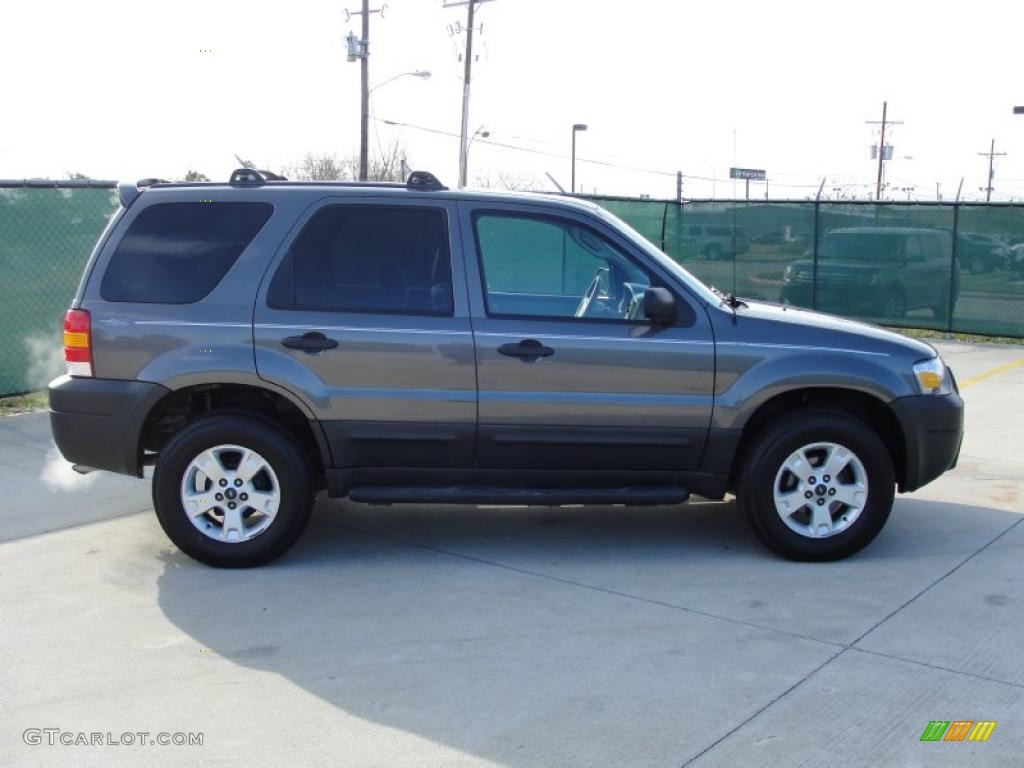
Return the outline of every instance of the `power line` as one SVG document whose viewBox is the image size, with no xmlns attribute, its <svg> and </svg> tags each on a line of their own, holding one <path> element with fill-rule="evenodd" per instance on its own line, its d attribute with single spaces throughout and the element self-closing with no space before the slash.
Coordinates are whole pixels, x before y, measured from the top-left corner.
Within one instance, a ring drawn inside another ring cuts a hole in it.
<svg viewBox="0 0 1024 768">
<path fill-rule="evenodd" d="M 638 166 L 630 165 L 595 159 L 581 158 L 576 161 L 593 165 L 675 178 L 677 172 Z M 567 159 L 568 155 L 560 153 L 516 145 L 490 139 L 477 138 L 475 142 L 500 148 L 560 159 Z M 389 125 L 417 130 L 453 138 L 460 138 L 460 134 L 435 128 L 373 116 L 374 120 Z M 712 182 L 725 182 L 730 180 L 724 178 L 712 177 L 689 174 L 683 174 L 684 179 Z M 791 184 L 776 182 L 776 186 L 791 188 L 816 188 L 817 184 Z M 543 144 L 543 142 L 522 137 L 515 137 L 521 140 L 528 140 Z M 851 183 L 843 186 L 859 186 Z"/>
</svg>

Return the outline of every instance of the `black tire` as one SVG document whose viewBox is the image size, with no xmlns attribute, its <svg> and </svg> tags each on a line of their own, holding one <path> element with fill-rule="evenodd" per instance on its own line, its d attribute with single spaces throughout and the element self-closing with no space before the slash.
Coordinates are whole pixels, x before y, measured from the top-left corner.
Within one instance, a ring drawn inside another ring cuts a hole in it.
<svg viewBox="0 0 1024 768">
<path fill-rule="evenodd" d="M 270 423 L 258 418 L 233 414 L 214 414 L 199 419 L 174 436 L 163 449 L 157 462 L 153 479 L 153 499 L 158 520 L 171 541 L 187 555 L 205 564 L 218 567 L 251 567 L 267 563 L 287 551 L 297 540 L 308 523 L 313 501 L 313 487 L 307 463 L 295 441 Z M 190 463 L 205 450 L 221 445 L 235 445 L 250 449 L 261 455 L 272 468 L 280 488 L 280 504 L 268 527 L 250 540 L 236 542 L 217 541 L 198 530 L 186 514 L 181 498 L 182 482 Z"/>
<path fill-rule="evenodd" d="M 831 561 L 841 559 L 859 551 L 872 541 L 886 523 L 891 510 L 895 492 L 895 476 L 891 458 L 885 444 L 873 430 L 858 419 L 841 412 L 824 409 L 804 409 L 770 424 L 756 435 L 742 456 L 737 485 L 738 503 L 757 535 L 768 548 L 785 558 L 801 561 Z M 846 447 L 858 457 L 867 474 L 868 496 L 860 515 L 844 530 L 826 538 L 810 538 L 794 531 L 785 523 L 775 507 L 774 486 L 776 476 L 788 456 L 803 447 L 817 442 L 832 442 Z"/>
<path fill-rule="evenodd" d="M 723 252 L 720 246 L 716 244 L 711 244 L 706 246 L 704 252 L 707 259 L 712 261 L 719 260 L 723 257 Z"/>
<path fill-rule="evenodd" d="M 884 319 L 901 319 L 905 317 L 906 311 L 906 304 L 902 293 L 897 289 L 891 289 L 883 295 L 879 311 L 880 316 Z"/>
</svg>

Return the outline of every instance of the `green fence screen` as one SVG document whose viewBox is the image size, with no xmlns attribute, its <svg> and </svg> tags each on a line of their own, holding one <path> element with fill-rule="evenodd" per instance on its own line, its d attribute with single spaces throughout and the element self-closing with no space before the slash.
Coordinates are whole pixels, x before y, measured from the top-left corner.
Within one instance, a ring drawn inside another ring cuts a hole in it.
<svg viewBox="0 0 1024 768">
<path fill-rule="evenodd" d="M 1024 205 L 971 203 L 958 204 L 760 201 L 656 201 L 593 197 L 594 201 L 625 220 L 702 281 L 745 298 L 786 303 L 893 326 L 1024 338 Z"/>
<path fill-rule="evenodd" d="M 64 311 L 69 305 L 91 250 L 116 206 L 116 195 L 112 189 L 79 187 L 71 188 L 51 188 L 0 186 L 0 368 L 0 395 L 39 389 L 63 369 L 61 336 Z"/>
<path fill-rule="evenodd" d="M 620 217 L 704 282 L 746 298 L 787 303 L 894 326 L 1024 338 L 1024 205 L 968 203 L 956 204 L 765 201 L 672 201 L 595 197 L 593 201 Z M 117 203 L 113 187 L 0 182 L 0 328 L 0 395 L 36 389 L 61 370 L 60 324 L 89 254 Z M 563 271 L 573 254 L 565 252 Z"/>
</svg>

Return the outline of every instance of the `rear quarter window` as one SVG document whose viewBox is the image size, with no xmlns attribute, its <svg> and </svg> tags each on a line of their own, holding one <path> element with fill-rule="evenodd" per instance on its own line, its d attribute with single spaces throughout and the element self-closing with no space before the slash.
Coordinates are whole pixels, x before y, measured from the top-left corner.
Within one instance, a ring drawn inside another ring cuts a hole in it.
<svg viewBox="0 0 1024 768">
<path fill-rule="evenodd" d="M 148 207 L 132 221 L 113 253 L 101 283 L 100 294 L 105 301 L 124 302 L 184 304 L 199 301 L 213 290 L 270 217 L 274 207 L 267 203 L 190 203 L 159 203 Z"/>
</svg>

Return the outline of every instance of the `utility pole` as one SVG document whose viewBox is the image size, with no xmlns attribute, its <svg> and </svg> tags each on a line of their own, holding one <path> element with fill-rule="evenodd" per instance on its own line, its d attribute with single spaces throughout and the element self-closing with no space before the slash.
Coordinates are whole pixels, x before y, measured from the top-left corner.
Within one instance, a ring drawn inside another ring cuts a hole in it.
<svg viewBox="0 0 1024 768">
<path fill-rule="evenodd" d="M 993 189 L 994 163 L 994 157 L 999 156 L 1005 156 L 1006 152 L 995 152 L 994 145 L 994 139 L 992 138 L 989 152 L 979 152 L 978 156 L 988 157 L 989 162 L 988 169 L 988 179 L 986 187 L 981 188 L 986 194 L 986 202 L 990 202 Z"/>
<path fill-rule="evenodd" d="M 473 54 L 473 43 L 475 15 L 475 6 L 489 0 L 462 0 L 454 2 L 444 2 L 443 8 L 467 5 L 466 34 L 466 45 L 464 67 L 460 141 L 459 170 L 459 188 L 465 187 L 467 183 L 468 168 L 469 120 L 469 109 Z M 455 32 L 461 31 L 456 24 Z"/>
<path fill-rule="evenodd" d="M 885 157 L 885 138 L 887 125 L 901 125 L 903 121 L 891 121 L 887 119 L 887 101 L 883 101 L 882 117 L 881 121 L 866 121 L 867 124 L 876 125 L 881 125 L 879 148 L 878 146 L 878 165 L 876 187 L 876 200 L 881 200 L 883 177 L 883 169 Z"/>
<path fill-rule="evenodd" d="M 348 60 L 353 61 L 359 58 L 361 66 L 360 121 L 360 137 L 359 180 L 364 182 L 368 178 L 368 132 L 369 110 L 369 78 L 368 67 L 369 45 L 369 18 L 372 13 L 379 13 L 383 17 L 386 5 L 372 11 L 369 7 L 369 0 L 362 0 L 360 11 L 345 10 L 346 21 L 350 20 L 351 16 L 361 16 L 361 37 L 357 42 L 351 32 L 347 40 L 348 46 Z"/>
<path fill-rule="evenodd" d="M 677 203 L 682 203 L 683 191 L 683 175 L 682 171 L 677 171 L 676 178 L 676 199 Z"/>
</svg>

